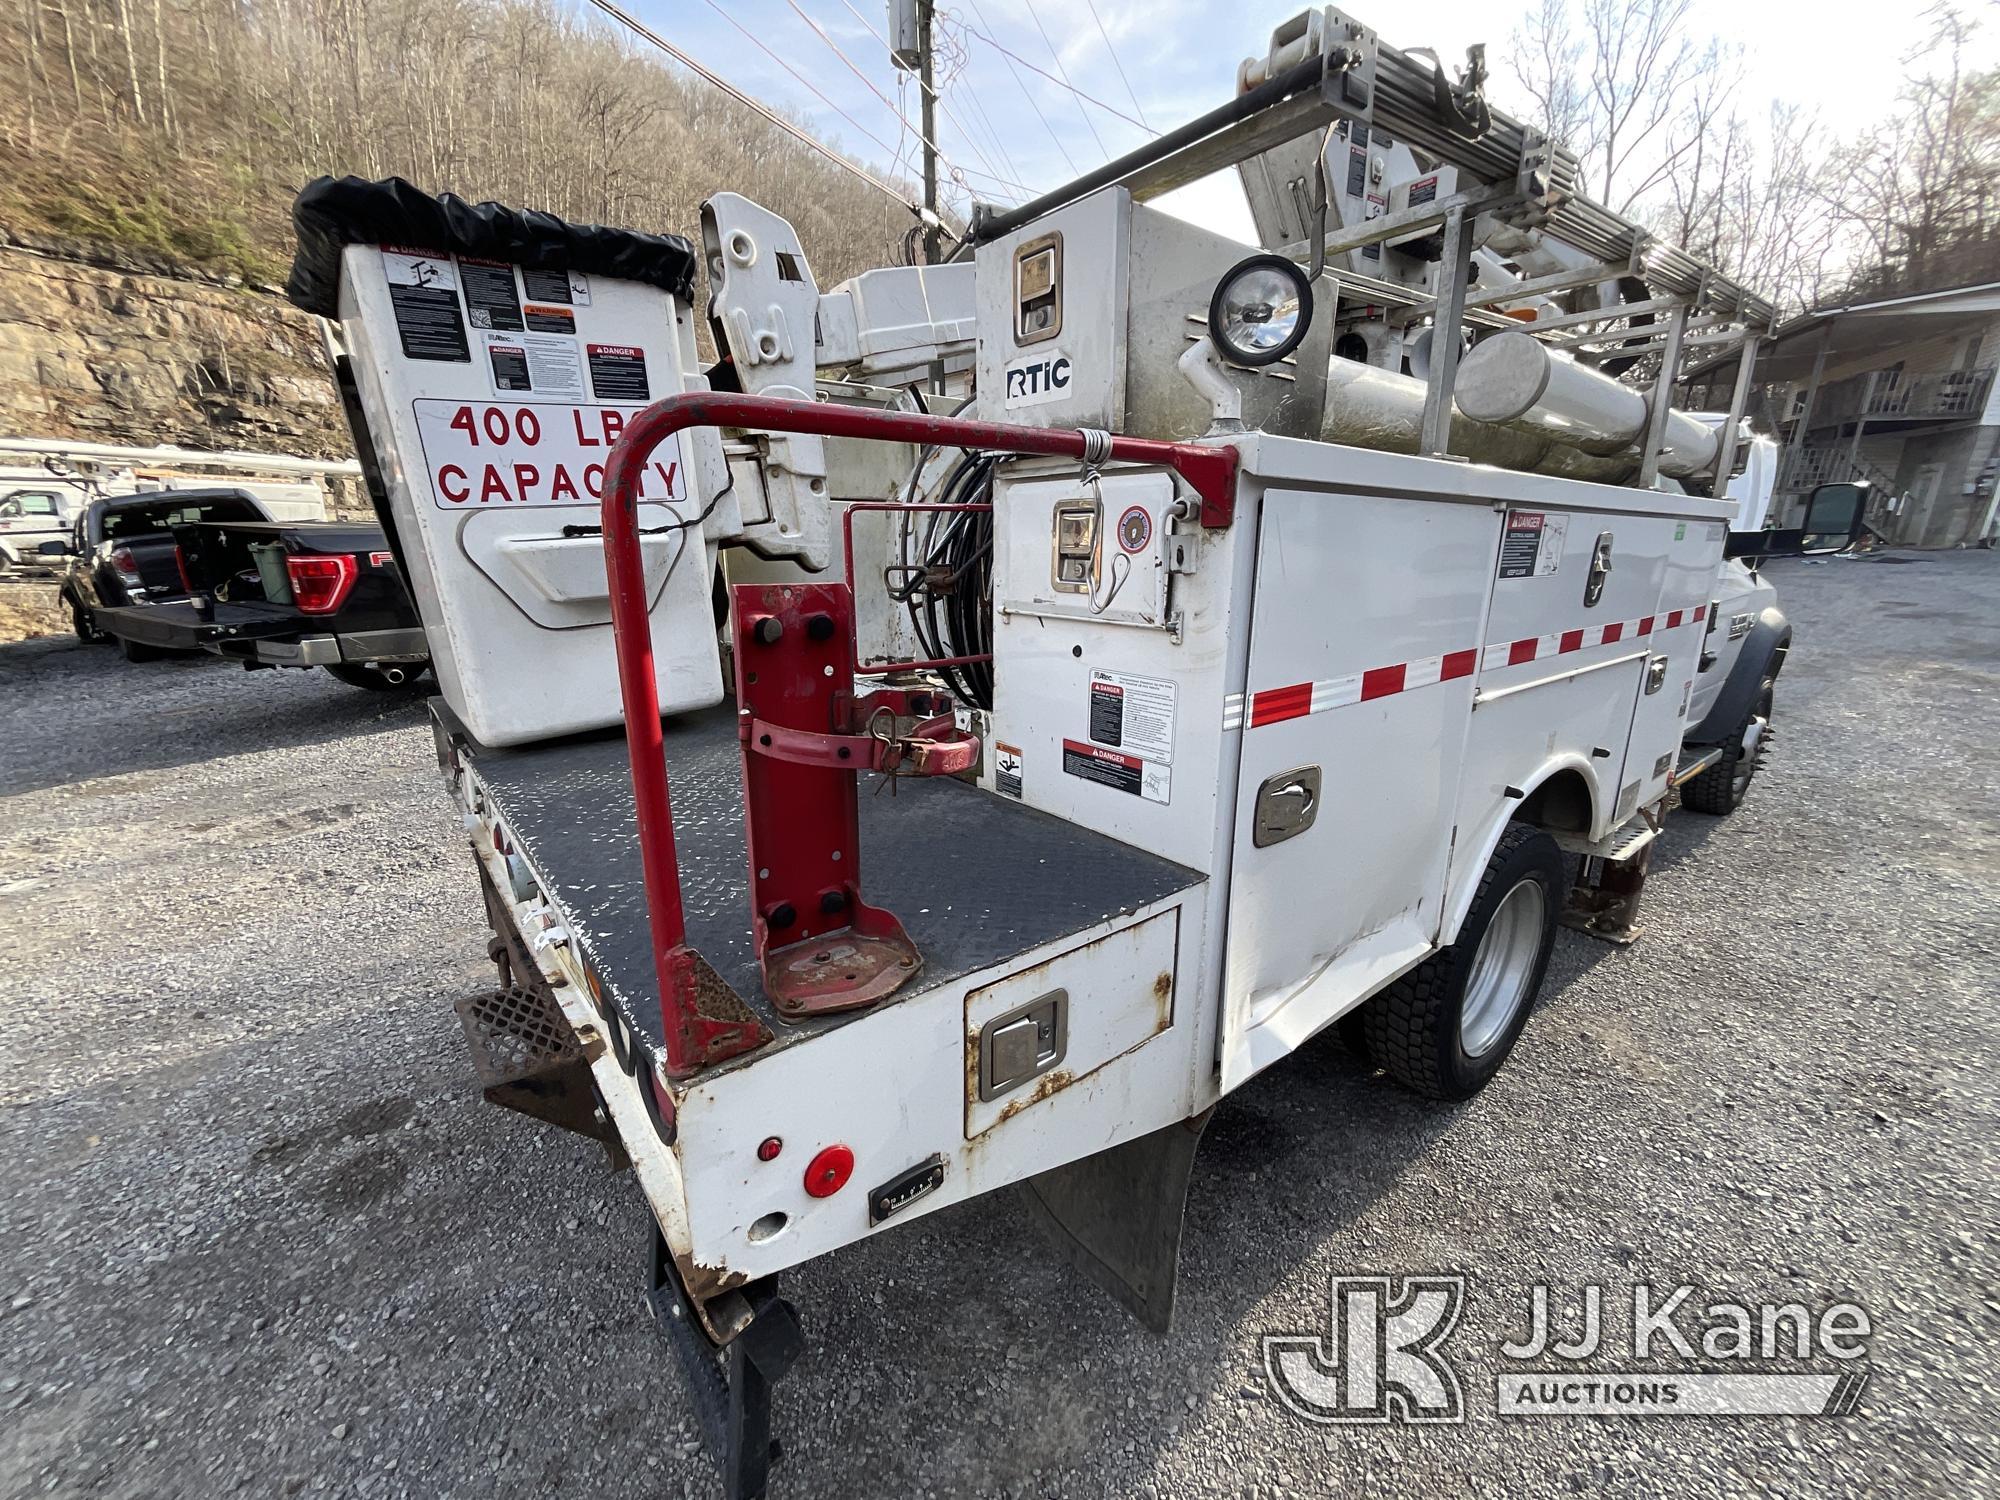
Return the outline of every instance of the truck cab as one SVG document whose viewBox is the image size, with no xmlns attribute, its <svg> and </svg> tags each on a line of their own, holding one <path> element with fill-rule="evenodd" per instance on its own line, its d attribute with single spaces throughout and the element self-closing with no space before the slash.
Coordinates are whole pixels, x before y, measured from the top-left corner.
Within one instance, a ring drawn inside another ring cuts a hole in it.
<svg viewBox="0 0 2000 1500">
<path fill-rule="evenodd" d="M 58 481 L 53 482 L 0 486 L 0 572 L 49 565 L 51 560 L 41 552 L 42 543 L 62 540 L 69 532 L 86 499 L 77 490 Z"/>
</svg>

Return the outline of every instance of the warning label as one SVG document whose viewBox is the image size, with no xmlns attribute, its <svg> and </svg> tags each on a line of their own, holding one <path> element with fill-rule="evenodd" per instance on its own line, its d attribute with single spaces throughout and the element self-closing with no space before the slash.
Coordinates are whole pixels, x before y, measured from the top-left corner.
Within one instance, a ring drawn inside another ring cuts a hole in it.
<svg viewBox="0 0 2000 1500">
<path fill-rule="evenodd" d="M 1507 515 L 1499 556 L 1498 577 L 1503 579 L 1553 575 L 1559 569 L 1568 519 L 1565 514 L 1518 511 L 1509 511 Z"/>
<path fill-rule="evenodd" d="M 1063 743 L 1063 770 L 1068 774 L 1163 804 L 1169 800 L 1170 768 L 1162 764 L 1150 763 L 1136 756 L 1098 746 L 1065 739 Z"/>
<path fill-rule="evenodd" d="M 574 299 L 571 287 L 571 278 L 566 272 L 531 270 L 524 268 L 521 273 L 525 294 L 530 301 L 540 303 L 571 304 Z"/>
<path fill-rule="evenodd" d="M 997 741 L 994 746 L 995 754 L 995 787 L 1000 794 L 1019 800 L 1023 797 L 1023 756 L 1020 748 Z"/>
<path fill-rule="evenodd" d="M 393 312 L 405 358 L 469 363 L 471 356 L 460 306 L 458 277 L 451 258 L 422 252 L 385 249 L 381 252 Z"/>
<path fill-rule="evenodd" d="M 566 399 L 579 398 L 583 395 L 581 359 L 572 341 L 530 334 L 483 334 L 494 394 L 525 392 Z"/>
<path fill-rule="evenodd" d="M 520 303 L 516 293 L 513 265 L 506 263 L 462 258 L 459 263 L 469 320 L 473 328 L 519 333 L 524 329 Z"/>
<path fill-rule="evenodd" d="M 449 512 L 543 505 L 588 505 L 602 500 L 606 455 L 637 408 L 514 402 L 484 404 L 422 398 L 412 402 L 435 507 Z M 641 501 L 670 504 L 691 499 L 688 471 L 678 437 L 656 449 L 640 480 Z"/>
<path fill-rule="evenodd" d="M 575 335 L 574 315 L 569 307 L 544 305 L 529 302 L 524 309 L 527 331 L 548 334 Z"/>
<path fill-rule="evenodd" d="M 1168 763 L 1172 758 L 1177 687 L 1171 680 L 1093 670 L 1090 682 L 1089 736 L 1094 742 L 1125 749 L 1149 761 Z"/>
<path fill-rule="evenodd" d="M 526 299 L 535 303 L 591 306 L 591 295 L 587 277 L 583 273 L 524 269 L 520 272 Z"/>
<path fill-rule="evenodd" d="M 592 392 L 600 400 L 634 401 L 643 402 L 651 399 L 643 349 L 638 347 L 589 344 L 587 351 Z"/>
<path fill-rule="evenodd" d="M 488 356 L 491 367 L 492 384 L 496 393 L 531 391 L 532 387 L 525 350 L 522 346 L 495 342 L 488 345 Z"/>
</svg>

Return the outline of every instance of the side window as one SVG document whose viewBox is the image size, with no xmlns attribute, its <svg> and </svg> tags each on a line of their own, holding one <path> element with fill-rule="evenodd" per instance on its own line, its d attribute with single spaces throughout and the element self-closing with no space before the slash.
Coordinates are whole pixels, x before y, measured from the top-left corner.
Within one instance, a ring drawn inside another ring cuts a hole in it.
<svg viewBox="0 0 2000 1500">
<path fill-rule="evenodd" d="M 22 497 L 23 509 L 29 514 L 44 516 L 54 516 L 58 514 L 56 496 L 49 494 L 37 494 Z"/>
</svg>

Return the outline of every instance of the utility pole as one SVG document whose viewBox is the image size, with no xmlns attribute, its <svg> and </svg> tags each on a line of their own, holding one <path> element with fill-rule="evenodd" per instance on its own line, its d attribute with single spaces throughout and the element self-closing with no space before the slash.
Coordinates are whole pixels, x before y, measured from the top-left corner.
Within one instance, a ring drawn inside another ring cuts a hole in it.
<svg viewBox="0 0 2000 1500">
<path fill-rule="evenodd" d="M 942 237 L 936 224 L 941 222 L 938 197 L 938 162 L 934 143 L 937 137 L 933 80 L 933 0 L 916 0 L 920 45 L 920 68 L 919 72 L 924 172 L 924 206 L 932 218 L 924 233 L 925 262 L 936 265 L 942 258 Z"/>
<path fill-rule="evenodd" d="M 938 186 L 938 158 L 934 143 L 937 137 L 933 55 L 934 0 L 888 0 L 889 42 L 892 65 L 904 73 L 917 73 L 920 89 L 920 128 L 923 150 L 923 207 L 928 217 L 923 233 L 924 261 L 932 265 L 941 262 L 943 251 Z"/>
</svg>

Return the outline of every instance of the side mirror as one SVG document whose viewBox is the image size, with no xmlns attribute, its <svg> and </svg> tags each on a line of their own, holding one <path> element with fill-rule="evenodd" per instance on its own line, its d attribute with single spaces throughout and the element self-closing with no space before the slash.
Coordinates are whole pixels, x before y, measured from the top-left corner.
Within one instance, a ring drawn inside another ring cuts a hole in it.
<svg viewBox="0 0 2000 1500">
<path fill-rule="evenodd" d="M 1862 533 L 1870 496 L 1870 485 L 1856 482 L 1835 482 L 1819 485 L 1810 493 L 1801 527 L 1801 551 L 1807 554 L 1838 551 L 1852 544 Z"/>
<path fill-rule="evenodd" d="M 38 555 L 45 557 L 59 558 L 66 557 L 70 554 L 70 546 L 67 541 L 59 540 L 48 540 L 39 544 L 37 548 Z"/>
</svg>

